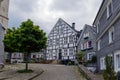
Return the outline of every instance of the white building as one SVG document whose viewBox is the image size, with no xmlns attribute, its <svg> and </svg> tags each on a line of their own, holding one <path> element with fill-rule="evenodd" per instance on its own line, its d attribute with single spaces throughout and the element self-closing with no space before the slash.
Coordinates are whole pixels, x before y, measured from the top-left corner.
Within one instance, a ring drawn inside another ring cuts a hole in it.
<svg viewBox="0 0 120 80">
<path fill-rule="evenodd" d="M 19 63 L 24 61 L 24 54 L 22 53 L 14 52 L 16 53 L 12 53 L 11 58 L 11 63 Z"/>
<path fill-rule="evenodd" d="M 53 28 L 50 32 L 48 36 L 47 47 L 46 56 L 47 60 L 51 60 L 60 59 L 64 60 L 65 59 L 69 59 L 73 60 L 75 59 L 75 55 L 77 50 L 76 47 L 77 47 L 76 43 L 80 34 L 80 32 L 75 30 L 75 23 L 72 23 L 72 26 L 71 26 L 63 20 L 60 18 L 57 22 Z"/>
<path fill-rule="evenodd" d="M 35 53 L 31 53 L 31 59 L 37 59 L 38 61 L 44 58 L 43 52 L 37 52 Z"/>
</svg>

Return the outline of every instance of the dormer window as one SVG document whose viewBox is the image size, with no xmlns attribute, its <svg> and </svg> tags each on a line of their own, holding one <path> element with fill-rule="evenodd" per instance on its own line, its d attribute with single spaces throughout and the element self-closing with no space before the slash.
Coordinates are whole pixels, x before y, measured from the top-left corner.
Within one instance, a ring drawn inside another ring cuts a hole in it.
<svg viewBox="0 0 120 80">
<path fill-rule="evenodd" d="M 107 17 L 108 19 L 111 15 L 113 11 L 112 6 L 112 0 L 110 0 L 107 6 Z"/>
</svg>

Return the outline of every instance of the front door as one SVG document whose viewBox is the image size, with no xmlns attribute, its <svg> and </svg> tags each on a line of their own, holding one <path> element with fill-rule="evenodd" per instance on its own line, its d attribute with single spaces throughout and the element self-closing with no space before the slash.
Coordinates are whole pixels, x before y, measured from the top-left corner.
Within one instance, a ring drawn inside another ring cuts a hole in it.
<svg viewBox="0 0 120 80">
<path fill-rule="evenodd" d="M 63 59 L 62 58 L 62 51 L 63 50 L 59 49 L 59 60 Z"/>
</svg>

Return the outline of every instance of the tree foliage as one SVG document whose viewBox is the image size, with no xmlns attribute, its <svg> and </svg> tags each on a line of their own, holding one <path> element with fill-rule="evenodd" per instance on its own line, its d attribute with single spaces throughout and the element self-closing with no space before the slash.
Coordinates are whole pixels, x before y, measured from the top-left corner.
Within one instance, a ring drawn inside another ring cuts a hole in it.
<svg viewBox="0 0 120 80">
<path fill-rule="evenodd" d="M 11 54 L 12 52 L 16 52 L 17 51 L 15 45 L 13 45 L 14 43 L 14 37 L 15 39 L 14 34 L 16 33 L 16 29 L 14 27 L 11 29 L 7 29 L 4 39 L 4 42 L 3 40 L 5 47 L 6 48 L 4 48 L 6 52 L 9 52 L 9 61 L 7 62 L 11 63 Z"/>
<path fill-rule="evenodd" d="M 16 50 L 14 44 L 13 46 L 14 42 L 14 34 L 16 33 L 16 29 L 14 27 L 11 29 L 7 29 L 4 39 L 4 42 L 3 40 L 5 47 L 5 51 L 8 52 L 15 52 Z"/>
<path fill-rule="evenodd" d="M 20 52 L 25 54 L 26 56 L 26 62 L 27 64 L 28 62 L 28 58 L 30 54 L 30 53 L 34 52 L 38 52 L 42 49 L 46 48 L 47 44 L 46 46 L 47 39 L 45 31 L 44 33 L 43 30 L 39 29 L 39 26 L 35 25 L 34 24 L 29 18 L 27 21 L 22 22 L 19 28 L 16 28 L 8 29 L 3 42 L 4 42 L 5 47 L 5 51 L 10 52 Z M 26 70 L 28 68 L 26 63 Z"/>
</svg>

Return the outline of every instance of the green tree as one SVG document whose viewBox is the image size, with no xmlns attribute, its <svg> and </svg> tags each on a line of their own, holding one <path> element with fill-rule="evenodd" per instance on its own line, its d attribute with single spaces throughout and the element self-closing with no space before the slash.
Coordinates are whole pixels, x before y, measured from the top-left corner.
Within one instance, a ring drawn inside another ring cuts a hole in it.
<svg viewBox="0 0 120 80">
<path fill-rule="evenodd" d="M 9 63 L 11 63 L 11 53 L 14 52 L 15 52 L 15 48 L 14 45 L 11 44 L 15 43 L 13 41 L 14 37 L 13 34 L 15 34 L 16 29 L 14 27 L 11 29 L 7 29 L 6 34 L 4 38 L 5 51 L 8 52 L 9 52 L 9 57 L 10 55 L 9 60 L 10 58 Z"/>
<path fill-rule="evenodd" d="M 7 50 L 8 49 L 12 50 L 13 53 L 13 51 L 15 52 L 19 52 L 24 53 L 25 57 L 26 57 L 25 62 L 26 62 L 26 66 L 25 70 L 28 70 L 28 59 L 31 53 L 36 52 L 38 52 L 43 49 L 46 48 L 47 44 L 46 46 L 47 39 L 45 31 L 44 33 L 43 30 L 39 29 L 39 26 L 35 25 L 34 24 L 29 18 L 27 21 L 21 23 L 20 27 L 16 29 L 15 28 L 11 29 L 8 29 L 8 31 L 6 35 L 5 36 L 4 41 L 3 41 L 5 45 L 5 49 Z"/>
<path fill-rule="evenodd" d="M 106 68 L 103 72 L 103 76 L 104 80 L 116 80 L 116 78 L 114 70 L 112 66 L 112 57 L 108 56 L 105 57 L 105 62 Z"/>
</svg>

